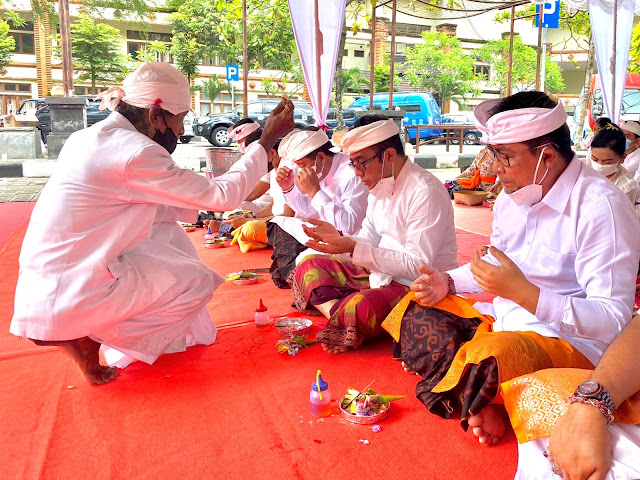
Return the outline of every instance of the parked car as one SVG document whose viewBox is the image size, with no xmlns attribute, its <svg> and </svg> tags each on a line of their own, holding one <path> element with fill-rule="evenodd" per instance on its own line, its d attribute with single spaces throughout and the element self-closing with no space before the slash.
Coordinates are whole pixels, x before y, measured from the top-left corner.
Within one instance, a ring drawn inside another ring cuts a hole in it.
<svg viewBox="0 0 640 480">
<path fill-rule="evenodd" d="M 441 125 L 441 116 L 440 109 L 430 93 L 404 92 L 393 93 L 393 107 L 407 112 L 403 118 L 403 126 L 420 125 Z M 384 110 L 388 110 L 389 104 L 389 93 L 373 94 L 373 99 L 374 109 L 381 109 L 384 116 Z M 348 107 L 359 110 L 368 110 L 370 103 L 370 96 L 368 95 L 359 98 Z M 438 138 L 441 134 L 441 130 L 437 129 L 420 129 L 420 139 Z M 415 144 L 417 133 L 417 129 L 408 128 L 409 140 Z"/>
<path fill-rule="evenodd" d="M 179 137 L 180 142 L 185 144 L 190 142 L 195 135 L 198 123 L 197 117 L 194 111 L 190 108 L 188 112 L 183 121 L 184 130 L 184 134 Z"/>
<path fill-rule="evenodd" d="M 349 108 L 343 108 L 342 111 L 343 117 L 343 121 L 346 127 L 352 127 L 357 120 L 357 110 Z M 336 108 L 330 108 L 327 115 L 326 124 L 329 128 L 327 134 L 331 139 L 333 132 L 337 125 L 336 114 Z"/>
<path fill-rule="evenodd" d="M 197 129 L 197 134 L 203 136 L 213 145 L 217 147 L 224 147 L 229 146 L 232 142 L 227 133 L 228 128 L 243 118 L 243 106 L 241 105 L 230 112 L 210 115 L 208 118 L 198 124 Z M 264 126 L 265 121 L 270 112 L 280 103 L 279 99 L 274 98 L 272 99 L 264 99 L 248 102 L 248 117 L 259 123 L 261 127 Z M 293 101 L 295 109 L 294 116 L 295 128 L 304 129 L 314 124 L 313 113 L 311 105 L 305 102 L 297 101 Z"/>
<path fill-rule="evenodd" d="M 463 112 L 451 113 L 442 115 L 442 122 L 443 126 L 451 125 L 454 126 L 468 126 L 471 128 L 463 130 L 464 143 L 468 145 L 471 144 L 476 144 L 482 135 L 482 134 L 475 126 L 475 120 L 473 112 L 461 111 Z M 459 129 L 451 130 L 443 129 L 443 136 L 455 137 L 457 139 L 450 142 L 458 145 Z"/>
<path fill-rule="evenodd" d="M 26 112 L 30 105 L 24 105 L 32 101 L 31 105 L 35 104 L 40 107 L 36 110 L 35 114 L 37 121 L 36 127 L 40 130 L 42 139 L 45 144 L 47 143 L 47 136 L 51 131 L 51 123 L 49 106 L 46 104 L 45 99 L 31 99 L 24 101 L 19 110 L 19 113 L 24 107 Z M 88 101 L 87 112 L 87 126 L 90 126 L 106 118 L 111 112 L 109 109 L 99 110 L 100 100 L 94 96 L 87 96 Z"/>
</svg>

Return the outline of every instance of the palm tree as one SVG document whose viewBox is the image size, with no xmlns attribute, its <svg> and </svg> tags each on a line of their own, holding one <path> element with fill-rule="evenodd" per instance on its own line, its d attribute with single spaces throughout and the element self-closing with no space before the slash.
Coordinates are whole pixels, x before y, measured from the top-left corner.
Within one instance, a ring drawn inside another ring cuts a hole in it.
<svg viewBox="0 0 640 480">
<path fill-rule="evenodd" d="M 347 92 L 350 89 L 355 92 L 361 94 L 364 92 L 363 87 L 368 86 L 369 83 L 360 69 L 356 67 L 354 67 L 347 70 L 343 70 L 342 75 L 342 89 L 343 93 Z"/>
</svg>

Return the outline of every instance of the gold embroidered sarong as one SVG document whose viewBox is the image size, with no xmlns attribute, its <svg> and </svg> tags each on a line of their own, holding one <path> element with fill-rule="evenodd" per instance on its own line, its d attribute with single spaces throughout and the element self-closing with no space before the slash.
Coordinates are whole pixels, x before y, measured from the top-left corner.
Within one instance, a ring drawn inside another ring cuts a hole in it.
<svg viewBox="0 0 640 480">
<path fill-rule="evenodd" d="M 589 379 L 593 370 L 585 369 L 555 368 L 541 370 L 515 378 L 501 384 L 501 392 L 513 428 L 519 444 L 549 436 L 558 420 L 566 411 L 568 407 L 568 398 L 580 383 Z M 640 423 L 640 391 L 623 403 L 616 409 L 614 423 L 621 424 L 635 424 Z"/>
</svg>

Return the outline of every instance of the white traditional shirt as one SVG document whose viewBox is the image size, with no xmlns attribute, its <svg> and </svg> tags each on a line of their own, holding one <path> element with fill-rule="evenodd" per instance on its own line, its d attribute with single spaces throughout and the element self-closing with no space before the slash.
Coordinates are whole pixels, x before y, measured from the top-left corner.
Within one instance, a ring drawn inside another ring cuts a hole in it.
<svg viewBox="0 0 640 480">
<path fill-rule="evenodd" d="M 639 170 L 640 164 L 640 149 L 637 149 L 625 157 L 623 164 L 625 168 L 630 174 L 633 178 Z"/>
<path fill-rule="evenodd" d="M 350 159 L 348 155 L 339 153 L 334 155 L 329 172 L 319 183 L 320 189 L 312 198 L 300 191 L 297 185 L 289 192 L 285 194 L 286 202 L 296 213 L 297 218 L 310 218 L 319 219 L 330 223 L 345 234 L 352 235 L 357 233 L 360 228 L 366 213 L 369 192 L 367 188 L 355 174 L 354 170 L 349 165 Z"/>
<path fill-rule="evenodd" d="M 481 313 L 493 316 L 496 320 L 493 325 L 494 331 L 532 331 L 544 336 L 563 338 L 596 364 L 606 348 L 630 320 L 634 303 L 635 282 L 640 258 L 640 224 L 630 204 L 620 190 L 602 176 L 582 163 L 575 156 L 542 201 L 530 207 L 519 207 L 505 192 L 499 195 L 494 206 L 494 217 L 491 244 L 506 254 L 520 269 L 528 280 L 541 289 L 535 316 L 511 300 L 497 297 L 490 303 L 477 303 L 473 306 Z M 469 264 L 449 272 L 454 281 L 457 292 L 476 293 L 482 291 L 472 274 Z M 498 260 L 488 253 L 482 259 L 499 266 Z"/>
<path fill-rule="evenodd" d="M 443 184 L 432 174 L 418 165 L 407 160 L 395 180 L 393 193 L 389 198 L 378 199 L 370 195 L 366 216 L 358 236 L 352 238 L 357 242 L 353 252 L 353 263 L 371 270 L 370 283 L 372 288 L 388 285 L 394 280 L 408 286 L 420 275 L 418 267 L 427 264 L 439 270 L 445 270 L 457 267 L 457 244 L 455 232 L 453 208 L 450 198 Z"/>
<path fill-rule="evenodd" d="M 133 318 L 141 325 L 145 325 L 145 311 L 164 315 L 162 325 L 176 324 L 176 330 L 162 328 L 162 337 L 149 343 L 144 335 L 128 339 L 128 346 L 112 342 L 110 346 L 158 355 L 179 336 L 184 345 L 186 305 L 204 306 L 223 279 L 201 263 L 195 254 L 179 247 L 189 240 L 175 222 L 179 214 L 182 220 L 195 221 L 198 209 L 222 211 L 234 208 L 249 194 L 266 169 L 267 154 L 260 144 L 251 145 L 241 160 L 232 165 L 228 172 L 211 180 L 189 170 L 178 168 L 164 148 L 141 133 L 121 114 L 114 112 L 103 121 L 71 135 L 62 149 L 57 168 L 44 189 L 33 211 L 20 256 L 20 271 L 16 291 L 14 314 L 10 329 L 13 334 L 41 340 L 66 340 L 90 336 L 102 339 L 112 333 L 120 339 L 119 325 Z M 191 285 L 180 295 L 185 302 L 175 305 L 169 302 L 158 311 L 158 303 L 181 284 Z"/>
<path fill-rule="evenodd" d="M 637 190 L 638 186 L 632 175 L 628 172 L 624 166 L 620 166 L 620 167 L 617 173 L 609 179 L 612 182 L 628 197 L 632 205 L 635 205 L 637 196 Z"/>
</svg>

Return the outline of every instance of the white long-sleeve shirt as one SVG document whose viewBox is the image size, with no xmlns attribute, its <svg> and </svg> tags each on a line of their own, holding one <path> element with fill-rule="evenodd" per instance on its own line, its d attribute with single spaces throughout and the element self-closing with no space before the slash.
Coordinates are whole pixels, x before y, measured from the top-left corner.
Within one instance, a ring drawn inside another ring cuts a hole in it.
<svg viewBox="0 0 640 480">
<path fill-rule="evenodd" d="M 202 275 L 193 266 L 193 259 L 185 258 L 184 266 L 180 268 L 180 254 L 168 245 L 148 238 L 158 214 L 161 222 L 173 218 L 180 209 L 190 209 L 195 217 L 198 209 L 221 211 L 234 208 L 249 194 L 266 169 L 267 153 L 257 142 L 249 147 L 244 156 L 223 175 L 210 179 L 177 166 L 164 148 L 141 133 L 121 114 L 113 111 L 107 119 L 70 136 L 61 152 L 56 171 L 45 187 L 33 211 L 20 256 L 20 271 L 16 292 L 14 314 L 10 329 L 13 334 L 41 340 L 66 340 L 87 336 L 137 315 L 168 291 L 179 276 Z M 215 273 L 212 289 L 223 279 Z M 139 254 L 140 244 L 149 247 Z M 161 204 L 176 208 L 160 208 Z"/>
<path fill-rule="evenodd" d="M 474 307 L 481 313 L 491 315 L 496 319 L 493 327 L 495 331 L 533 331 L 547 337 L 562 337 L 585 355 L 595 365 L 605 349 L 631 319 L 634 300 L 635 283 L 640 257 L 640 224 L 627 198 L 613 183 L 582 163 L 575 157 L 540 203 L 528 207 L 520 207 L 505 193 L 500 194 L 494 206 L 494 217 L 491 244 L 506 254 L 521 270 L 527 279 L 541 289 L 535 316 L 511 300 L 497 297 L 489 304 L 475 303 Z M 450 272 L 458 292 L 476 293 L 481 291 L 467 264 Z M 482 259 L 497 265 L 498 261 L 490 253 Z"/>
<path fill-rule="evenodd" d="M 633 178 L 639 170 L 640 164 L 640 148 L 627 155 L 624 160 L 623 165 Z"/>
<path fill-rule="evenodd" d="M 448 270 L 457 266 L 457 243 L 455 233 L 453 209 L 449 195 L 441 182 L 432 174 L 418 165 L 407 160 L 396 179 L 392 196 L 385 199 L 377 199 L 370 194 L 367 213 L 359 234 L 355 237 L 356 245 L 353 254 L 353 263 L 371 270 L 370 281 L 372 288 L 388 285 L 393 280 L 408 286 L 420 275 L 419 266 L 428 264 L 439 270 Z"/>
<path fill-rule="evenodd" d="M 286 202 L 296 213 L 296 217 L 318 219 L 329 222 L 345 234 L 351 235 L 357 233 L 360 228 L 366 213 L 369 192 L 367 188 L 355 174 L 353 169 L 349 165 L 349 156 L 341 153 L 334 155 L 330 170 L 326 176 L 319 182 L 320 190 L 312 198 L 300 191 L 297 185 L 289 192 L 285 194 Z"/>
</svg>

